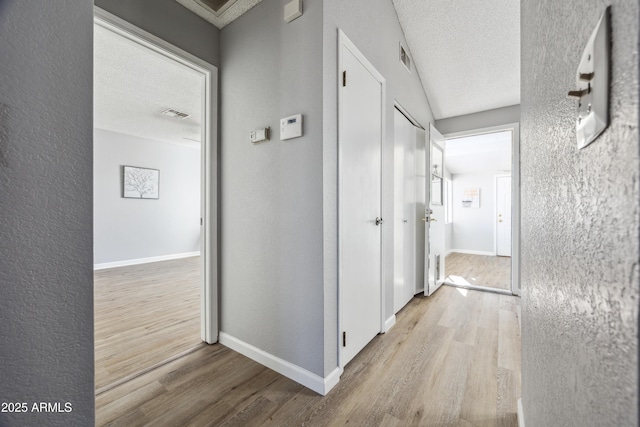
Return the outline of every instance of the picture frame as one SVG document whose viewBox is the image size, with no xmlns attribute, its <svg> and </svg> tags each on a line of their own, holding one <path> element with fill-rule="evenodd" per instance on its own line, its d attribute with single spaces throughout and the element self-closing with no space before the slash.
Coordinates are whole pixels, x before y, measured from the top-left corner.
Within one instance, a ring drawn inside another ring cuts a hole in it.
<svg viewBox="0 0 640 427">
<path fill-rule="evenodd" d="M 150 199 L 155 200 L 159 199 L 159 170 L 155 169 L 133 166 L 124 165 L 122 168 L 122 198 L 145 199 Z"/>
</svg>

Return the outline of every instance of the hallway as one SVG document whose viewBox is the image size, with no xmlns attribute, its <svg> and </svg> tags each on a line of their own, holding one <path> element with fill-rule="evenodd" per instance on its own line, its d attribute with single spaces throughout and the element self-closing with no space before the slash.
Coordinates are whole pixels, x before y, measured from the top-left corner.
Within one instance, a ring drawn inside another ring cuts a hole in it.
<svg viewBox="0 0 640 427">
<path fill-rule="evenodd" d="M 516 426 L 516 404 L 520 391 L 520 333 L 517 312 L 519 298 L 444 286 L 430 298 L 415 297 L 398 315 L 398 322 L 387 334 L 378 336 L 347 365 L 339 383 L 327 396 L 323 397 L 221 345 L 206 346 L 182 358 L 95 397 L 97 425 L 189 425 L 193 426 L 218 425 L 328 426 L 334 425 L 461 426 Z"/>
</svg>

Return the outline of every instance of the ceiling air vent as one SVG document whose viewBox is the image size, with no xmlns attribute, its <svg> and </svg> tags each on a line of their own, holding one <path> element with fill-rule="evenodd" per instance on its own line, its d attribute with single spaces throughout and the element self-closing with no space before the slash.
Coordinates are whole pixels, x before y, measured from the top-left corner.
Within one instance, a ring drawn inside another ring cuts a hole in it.
<svg viewBox="0 0 640 427">
<path fill-rule="evenodd" d="M 211 12 L 216 16 L 220 16 L 235 3 L 238 1 L 236 0 L 196 0 L 197 3 Z"/>
<path fill-rule="evenodd" d="M 409 72 L 411 69 L 411 60 L 407 51 L 401 43 L 399 46 L 399 57 L 400 61 L 407 69 Z"/>
<path fill-rule="evenodd" d="M 187 118 L 191 117 L 191 115 L 172 109 L 167 109 L 162 112 L 162 114 L 179 119 L 183 120 Z"/>
</svg>

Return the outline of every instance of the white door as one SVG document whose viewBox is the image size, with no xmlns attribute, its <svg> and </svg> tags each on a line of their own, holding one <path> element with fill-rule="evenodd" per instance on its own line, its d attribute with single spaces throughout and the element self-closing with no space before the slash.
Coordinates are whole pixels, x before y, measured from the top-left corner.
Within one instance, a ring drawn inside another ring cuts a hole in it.
<svg viewBox="0 0 640 427">
<path fill-rule="evenodd" d="M 416 137 L 415 126 L 398 110 L 394 108 L 394 313 L 396 313 L 406 305 L 413 297 L 415 293 L 415 238 L 416 229 L 415 224 L 416 174 L 415 155 Z"/>
<path fill-rule="evenodd" d="M 341 37 L 341 62 L 345 84 L 340 86 L 339 185 L 340 276 L 342 343 L 341 362 L 343 367 L 381 330 L 381 238 L 382 234 L 381 191 L 382 103 L 383 80 L 350 42 Z"/>
<path fill-rule="evenodd" d="M 416 177 L 415 181 L 416 187 L 416 202 L 414 208 L 414 220 L 415 226 L 414 230 L 415 240 L 415 283 L 413 291 L 414 295 L 424 291 L 425 273 L 426 260 L 425 255 L 425 223 L 424 219 L 427 197 L 425 193 L 427 161 L 427 148 L 426 133 L 424 129 L 414 127 L 415 139 L 415 159 Z"/>
<path fill-rule="evenodd" d="M 496 216 L 496 252 L 498 256 L 511 256 L 511 176 L 496 176 Z"/>
<path fill-rule="evenodd" d="M 427 264 L 425 270 L 425 296 L 431 295 L 444 283 L 445 271 L 445 251 L 444 184 L 444 158 L 445 138 L 430 124 L 429 139 L 430 150 L 429 163 L 430 167 L 425 180 L 426 197 L 429 202 L 425 212 L 424 219 L 426 223 L 425 230 L 426 254 Z"/>
</svg>

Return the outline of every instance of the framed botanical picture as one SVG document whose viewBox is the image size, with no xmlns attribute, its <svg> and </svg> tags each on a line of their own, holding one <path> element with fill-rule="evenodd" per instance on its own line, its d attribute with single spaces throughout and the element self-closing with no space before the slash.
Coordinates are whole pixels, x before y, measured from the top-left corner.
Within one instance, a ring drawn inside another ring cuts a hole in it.
<svg viewBox="0 0 640 427">
<path fill-rule="evenodd" d="M 122 198 L 150 199 L 159 199 L 159 170 L 132 166 L 123 166 L 122 193 Z"/>
</svg>

